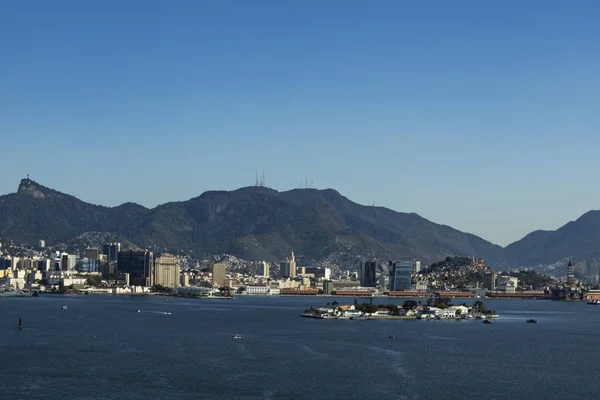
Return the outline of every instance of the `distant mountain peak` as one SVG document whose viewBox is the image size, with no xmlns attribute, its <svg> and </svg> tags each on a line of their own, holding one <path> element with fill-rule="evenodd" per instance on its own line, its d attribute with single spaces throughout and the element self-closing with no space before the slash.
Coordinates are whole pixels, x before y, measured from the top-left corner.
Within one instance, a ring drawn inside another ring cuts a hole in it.
<svg viewBox="0 0 600 400">
<path fill-rule="evenodd" d="M 61 194 L 51 189 L 47 188 L 28 178 L 26 178 L 21 180 L 18 189 L 17 193 L 29 195 L 37 199 L 45 199 L 51 196 L 56 196 Z"/>
</svg>

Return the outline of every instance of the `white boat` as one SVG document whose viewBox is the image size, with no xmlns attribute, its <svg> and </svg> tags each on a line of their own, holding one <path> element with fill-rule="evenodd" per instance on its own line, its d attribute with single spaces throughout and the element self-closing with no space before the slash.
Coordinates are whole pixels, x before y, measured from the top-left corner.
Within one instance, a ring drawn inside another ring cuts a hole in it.
<svg viewBox="0 0 600 400">
<path fill-rule="evenodd" d="M 67 306 L 65 305 L 63 305 L 62 308 L 63 310 L 67 310 Z"/>
<path fill-rule="evenodd" d="M 233 336 L 233 339 L 242 339 L 244 338 L 240 335 L 237 335 L 237 334 Z"/>
</svg>

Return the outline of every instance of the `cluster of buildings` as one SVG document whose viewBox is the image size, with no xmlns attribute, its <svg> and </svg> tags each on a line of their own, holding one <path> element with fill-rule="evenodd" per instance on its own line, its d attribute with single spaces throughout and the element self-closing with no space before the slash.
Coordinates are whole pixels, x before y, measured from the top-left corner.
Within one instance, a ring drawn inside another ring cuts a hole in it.
<svg viewBox="0 0 600 400">
<path fill-rule="evenodd" d="M 27 289 L 45 291 L 63 291 L 67 289 L 86 289 L 90 292 L 90 287 L 103 287 L 100 291 L 114 293 L 146 293 L 155 285 L 167 288 L 174 288 L 182 286 L 190 286 L 190 282 L 208 287 L 221 288 L 227 284 L 226 265 L 217 263 L 212 266 L 212 271 L 203 274 L 181 271 L 179 257 L 168 253 L 155 254 L 147 250 L 136 251 L 132 250 L 122 251 L 120 243 L 110 243 L 98 248 L 87 248 L 82 255 L 54 252 L 29 257 L 3 256 L 0 252 L 0 287 L 7 289 Z M 38 243 L 40 248 L 46 247 L 43 240 Z"/>
<path fill-rule="evenodd" d="M 27 289 L 45 291 L 63 291 L 73 289 L 78 291 L 118 293 L 147 293 L 153 286 L 174 289 L 182 293 L 191 293 L 224 290 L 247 295 L 316 295 L 369 296 L 384 295 L 408 297 L 423 297 L 428 289 L 427 284 L 415 279 L 421 273 L 421 264 L 418 260 L 390 261 L 385 266 L 376 261 L 361 261 L 357 271 L 336 271 L 335 277 L 329 267 L 298 266 L 293 251 L 289 257 L 279 264 L 279 274 L 273 274 L 269 262 L 258 262 L 250 272 L 241 273 L 230 269 L 227 261 L 208 264 L 208 268 L 192 268 L 182 269 L 179 256 L 166 253 L 156 253 L 146 250 L 123 250 L 120 243 L 108 243 L 98 248 L 87 248 L 80 254 L 43 251 L 33 256 L 2 256 L 0 244 L 0 288 Z M 482 290 L 488 290 L 514 293 L 518 285 L 517 277 L 497 276 L 492 272 L 484 277 Z M 45 241 L 38 242 L 38 249 L 45 249 Z"/>
<path fill-rule="evenodd" d="M 413 283 L 413 276 L 421 271 L 421 266 L 420 261 L 413 260 L 411 261 L 389 261 L 389 275 L 378 271 L 383 271 L 383 267 L 376 261 L 368 261 L 360 263 L 359 272 L 360 283 L 362 287 L 378 287 L 383 290 L 398 291 L 415 290 Z"/>
<path fill-rule="evenodd" d="M 443 308 L 432 306 L 418 306 L 414 308 L 405 309 L 401 306 L 397 306 L 397 310 L 393 310 L 385 306 L 379 305 L 373 310 L 367 312 L 359 309 L 354 305 L 351 304 L 347 305 L 328 306 L 314 309 L 314 308 L 305 311 L 302 316 L 311 318 L 328 319 L 336 319 L 373 318 L 384 318 L 392 316 L 401 317 L 410 317 L 427 320 L 428 319 L 480 319 L 494 317 L 496 315 L 482 314 L 477 306 L 470 307 L 463 305 L 450 306 Z"/>
</svg>

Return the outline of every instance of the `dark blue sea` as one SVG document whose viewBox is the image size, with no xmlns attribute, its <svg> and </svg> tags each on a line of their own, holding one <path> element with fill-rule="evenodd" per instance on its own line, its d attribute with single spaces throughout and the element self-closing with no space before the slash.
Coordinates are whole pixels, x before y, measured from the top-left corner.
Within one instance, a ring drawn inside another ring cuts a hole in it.
<svg viewBox="0 0 600 400">
<path fill-rule="evenodd" d="M 329 321 L 300 318 L 302 311 L 311 306 L 322 306 L 327 298 L 259 297 L 239 297 L 234 300 L 201 300 L 155 297 L 45 295 L 39 298 L 0 298 L 0 399 L 378 399 L 504 399 L 511 398 L 548 399 L 595 399 L 600 397 L 600 306 L 548 301 L 484 301 L 487 307 L 496 310 L 501 316 L 490 325 L 475 321 Z M 24 330 L 17 329 L 19 316 L 23 319 Z M 528 318 L 536 318 L 539 324 L 526 324 Z M 242 340 L 231 339 L 234 334 L 244 335 Z"/>
</svg>

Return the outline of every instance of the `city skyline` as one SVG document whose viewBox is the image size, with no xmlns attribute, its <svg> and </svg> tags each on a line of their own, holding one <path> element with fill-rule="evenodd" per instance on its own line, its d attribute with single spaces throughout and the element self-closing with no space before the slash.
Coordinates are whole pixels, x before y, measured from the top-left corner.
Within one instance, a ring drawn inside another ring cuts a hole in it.
<svg viewBox="0 0 600 400">
<path fill-rule="evenodd" d="M 306 3 L 277 1 L 206 3 L 183 1 L 174 6 L 165 1 L 88 3 L 32 1 L 0 4 L 0 33 L 9 40 L 2 41 L 0 120 L 5 155 L 0 160 L 0 194 L 11 193 L 26 174 L 39 183 L 91 203 L 114 206 L 131 201 L 148 207 L 195 197 L 208 190 L 232 190 L 254 184 L 256 171 L 265 171 L 266 186 L 281 191 L 295 188 L 302 178 L 320 189 L 332 188 L 359 204 L 383 206 L 399 212 L 414 212 L 434 222 L 444 224 L 504 246 L 536 230 L 555 229 L 598 207 L 594 173 L 600 165 L 593 151 L 600 141 L 596 132 L 600 119 L 594 109 L 600 95 L 599 9 L 595 1 L 582 1 L 573 6 L 561 1 L 510 1 L 495 5 L 477 2 L 413 4 L 385 1 L 367 5 L 357 1 Z"/>
</svg>

